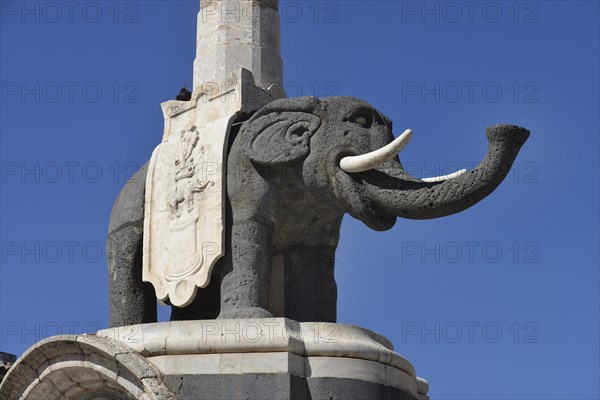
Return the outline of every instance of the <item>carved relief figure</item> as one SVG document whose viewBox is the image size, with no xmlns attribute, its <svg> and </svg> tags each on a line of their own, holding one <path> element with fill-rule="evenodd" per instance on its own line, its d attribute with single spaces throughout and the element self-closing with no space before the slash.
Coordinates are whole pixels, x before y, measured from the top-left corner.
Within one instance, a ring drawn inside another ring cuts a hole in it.
<svg viewBox="0 0 600 400">
<path fill-rule="evenodd" d="M 168 205 L 171 211 L 171 219 L 175 219 L 181 217 L 180 204 L 185 203 L 188 213 L 192 213 L 193 203 L 193 197 L 195 193 L 200 193 L 211 183 L 210 181 L 202 182 L 200 174 L 196 172 L 196 166 L 194 163 L 194 153 L 199 140 L 199 133 L 194 125 L 187 131 L 181 131 L 181 142 L 180 155 L 175 159 L 173 175 L 176 189 Z"/>
</svg>

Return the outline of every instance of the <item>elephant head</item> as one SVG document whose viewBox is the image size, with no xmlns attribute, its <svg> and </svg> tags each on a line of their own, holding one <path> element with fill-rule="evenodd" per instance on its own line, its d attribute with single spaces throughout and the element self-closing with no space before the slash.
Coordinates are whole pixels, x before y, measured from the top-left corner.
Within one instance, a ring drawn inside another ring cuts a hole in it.
<svg viewBox="0 0 600 400">
<path fill-rule="evenodd" d="M 392 131 L 392 122 L 368 103 L 351 97 L 330 97 L 319 100 L 311 97 L 302 97 L 274 101 L 257 112 L 244 126 L 241 133 L 247 155 L 253 163 L 271 171 L 284 169 L 289 180 L 290 169 L 296 172 L 294 180 L 303 186 L 303 196 L 318 199 L 320 206 L 347 212 L 375 230 L 387 230 L 393 226 L 397 217 L 413 219 L 431 219 L 453 214 L 469 208 L 490 194 L 502 181 L 510 169 L 519 150 L 529 136 L 529 130 L 511 125 L 498 125 L 487 128 L 489 148 L 484 160 L 472 171 L 461 171 L 445 177 L 417 179 L 405 171 L 397 155 L 410 139 L 410 129 L 395 140 Z"/>
</svg>

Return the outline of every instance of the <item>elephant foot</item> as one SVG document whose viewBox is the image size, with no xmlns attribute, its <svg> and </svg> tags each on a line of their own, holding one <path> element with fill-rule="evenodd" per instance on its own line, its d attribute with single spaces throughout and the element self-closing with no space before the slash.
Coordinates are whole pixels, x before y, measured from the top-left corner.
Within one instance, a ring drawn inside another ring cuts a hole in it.
<svg viewBox="0 0 600 400">
<path fill-rule="evenodd" d="M 218 319 L 243 319 L 266 318 L 273 318 L 273 316 L 270 312 L 263 308 L 259 307 L 249 307 L 245 308 L 238 308 L 224 311 L 219 315 Z"/>
</svg>

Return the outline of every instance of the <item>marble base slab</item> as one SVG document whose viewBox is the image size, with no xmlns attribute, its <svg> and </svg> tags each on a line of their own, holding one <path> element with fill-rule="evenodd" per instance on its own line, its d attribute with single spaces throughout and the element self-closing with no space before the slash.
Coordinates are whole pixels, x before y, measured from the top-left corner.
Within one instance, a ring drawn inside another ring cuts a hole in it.
<svg viewBox="0 0 600 400">
<path fill-rule="evenodd" d="M 37 343 L 16 361 L 0 386 L 0 400 L 19 400 L 144 399 L 148 400 L 251 399 L 315 399 L 428 400 L 428 383 L 416 375 L 411 363 L 393 350 L 392 344 L 384 337 L 366 329 L 349 325 L 325 323 L 301 323 L 283 318 L 263 319 L 190 321 L 178 321 L 128 326 L 102 330 L 93 335 L 52 337 Z"/>
</svg>

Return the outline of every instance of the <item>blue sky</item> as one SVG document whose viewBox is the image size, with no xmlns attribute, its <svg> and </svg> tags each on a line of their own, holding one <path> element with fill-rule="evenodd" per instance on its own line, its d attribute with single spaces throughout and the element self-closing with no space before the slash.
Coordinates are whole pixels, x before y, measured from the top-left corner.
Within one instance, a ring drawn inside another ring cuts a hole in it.
<svg viewBox="0 0 600 400">
<path fill-rule="evenodd" d="M 533 132 L 505 181 L 489 198 L 463 213 L 434 221 L 400 220 L 390 232 L 375 232 L 350 217 L 345 218 L 336 263 L 339 322 L 358 325 L 385 334 L 431 384 L 432 399 L 599 399 L 599 139 L 599 3 L 594 1 L 478 2 L 357 1 L 282 1 L 282 46 L 288 95 L 352 95 L 369 101 L 393 120 L 397 134 L 410 127 L 415 133 L 401 160 L 417 177 L 444 174 L 480 161 L 486 152 L 485 126 L 512 122 Z M 48 334 L 91 332 L 107 325 L 108 293 L 104 246 L 111 206 L 126 179 L 147 160 L 162 136 L 161 102 L 175 97 L 182 85 L 191 86 L 198 1 L 81 2 L 71 8 L 60 2 L 1 2 L 1 187 L 0 350 L 18 354 Z"/>
</svg>

